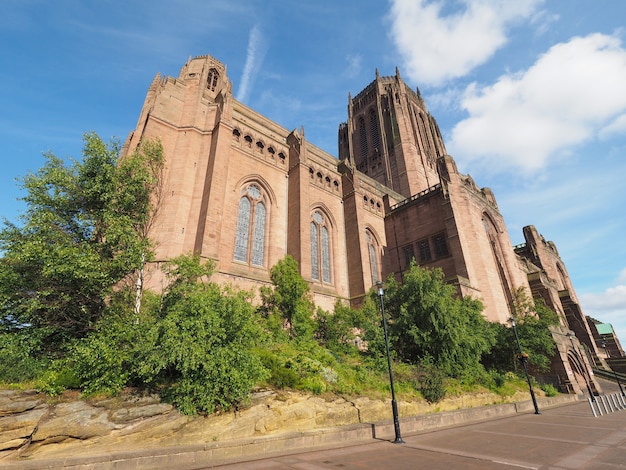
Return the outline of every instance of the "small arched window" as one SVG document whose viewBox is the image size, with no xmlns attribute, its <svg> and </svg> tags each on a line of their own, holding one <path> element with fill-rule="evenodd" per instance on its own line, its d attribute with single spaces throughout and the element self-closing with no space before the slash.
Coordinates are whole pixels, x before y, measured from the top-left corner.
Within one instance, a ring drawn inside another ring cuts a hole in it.
<svg viewBox="0 0 626 470">
<path fill-rule="evenodd" d="M 208 75 L 207 82 L 207 88 L 212 92 L 216 90 L 217 85 L 219 77 L 219 74 L 216 68 L 211 68 Z"/>
<path fill-rule="evenodd" d="M 238 216 L 234 255 L 234 260 L 257 266 L 264 266 L 266 222 L 267 209 L 264 200 L 263 194 L 257 185 L 251 184 L 242 189 L 242 196 L 239 201 Z"/>
<path fill-rule="evenodd" d="M 311 249 L 311 276 L 313 280 L 320 281 L 324 283 L 331 283 L 331 258 L 330 235 L 328 222 L 325 216 L 319 211 L 315 211 L 312 216 L 310 227 Z"/>
</svg>

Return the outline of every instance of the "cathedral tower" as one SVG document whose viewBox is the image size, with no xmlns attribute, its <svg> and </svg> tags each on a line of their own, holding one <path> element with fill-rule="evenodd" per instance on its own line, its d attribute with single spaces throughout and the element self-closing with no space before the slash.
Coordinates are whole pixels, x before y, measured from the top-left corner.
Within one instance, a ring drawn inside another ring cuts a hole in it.
<svg viewBox="0 0 626 470">
<path fill-rule="evenodd" d="M 436 121 L 427 111 L 426 105 L 419 92 L 407 86 L 396 69 L 395 76 L 380 77 L 377 70 L 375 80 L 353 98 L 349 96 L 348 111 L 348 121 L 339 126 L 339 158 L 348 160 L 356 169 L 406 197 L 410 197 L 439 183 L 439 177 L 437 173 L 437 159 L 447 153 Z"/>
</svg>

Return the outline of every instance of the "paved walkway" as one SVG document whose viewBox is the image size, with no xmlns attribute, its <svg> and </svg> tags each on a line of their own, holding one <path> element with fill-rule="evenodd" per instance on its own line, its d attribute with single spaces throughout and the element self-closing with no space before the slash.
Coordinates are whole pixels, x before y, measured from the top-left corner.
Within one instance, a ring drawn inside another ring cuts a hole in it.
<svg viewBox="0 0 626 470">
<path fill-rule="evenodd" d="M 278 456 L 247 462 L 242 462 L 205 468 L 254 470 L 269 469 L 307 469 L 437 469 L 456 470 L 525 469 L 626 469 L 626 410 L 594 417 L 587 402 L 583 401 L 546 410 L 537 415 L 532 412 L 437 431 L 403 436 L 405 444 L 395 444 L 385 439 L 355 446 Z"/>
<path fill-rule="evenodd" d="M 618 410 L 595 417 L 586 399 L 577 402 L 573 396 L 561 396 L 554 399 L 539 399 L 540 414 L 534 414 L 531 401 L 401 419 L 404 444 L 393 444 L 390 440 L 394 435 L 392 422 L 349 427 L 229 443 L 213 443 L 157 449 L 119 452 L 89 457 L 69 455 L 61 459 L 2 462 L 0 467 L 17 470 L 80 470 L 165 469 L 190 470 L 214 468 L 251 470 L 384 469 L 443 469 L 447 470 L 484 469 L 540 469 L 561 470 L 568 469 L 599 470 L 626 469 L 626 410 Z M 618 392 L 617 385 L 603 381 L 602 386 L 606 394 Z M 559 402 L 565 405 L 548 407 Z"/>
</svg>

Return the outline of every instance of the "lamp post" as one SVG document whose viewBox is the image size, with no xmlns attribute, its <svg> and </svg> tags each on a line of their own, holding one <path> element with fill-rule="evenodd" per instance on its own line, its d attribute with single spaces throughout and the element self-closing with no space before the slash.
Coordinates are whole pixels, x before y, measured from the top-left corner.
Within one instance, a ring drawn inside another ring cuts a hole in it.
<svg viewBox="0 0 626 470">
<path fill-rule="evenodd" d="M 592 391 L 587 377 L 586 368 L 582 358 L 579 354 L 579 352 L 575 346 L 574 341 L 575 334 L 570 331 L 567 335 L 571 342 L 574 353 L 580 362 L 581 365 L 585 370 L 582 371 L 586 386 L 591 400 L 595 403 L 595 397 Z"/>
<path fill-rule="evenodd" d="M 523 352 L 519 338 L 516 326 L 516 321 L 514 317 L 510 317 L 509 321 L 512 325 L 516 340 L 520 353 L 520 360 L 523 365 L 529 389 L 535 412 L 535 414 L 540 414 L 537 402 L 532 386 L 530 378 L 527 367 L 528 355 Z"/>
<path fill-rule="evenodd" d="M 611 368 L 611 369 L 619 387 L 622 396 L 626 396 L 621 383 L 616 372 L 616 371 Z M 608 359 L 610 356 L 607 348 L 607 344 L 605 340 L 603 339 L 601 344 L 604 349 Z"/>
<path fill-rule="evenodd" d="M 383 285 L 380 281 L 375 285 L 377 285 L 382 317 L 387 358 L 392 401 L 392 408 L 394 425 L 395 435 L 395 439 L 392 443 L 399 444 L 404 443 L 404 442 L 401 436 L 397 404 L 395 397 L 394 383 L 393 378 L 392 368 L 389 345 L 387 327 L 384 304 L 384 294 Z"/>
</svg>

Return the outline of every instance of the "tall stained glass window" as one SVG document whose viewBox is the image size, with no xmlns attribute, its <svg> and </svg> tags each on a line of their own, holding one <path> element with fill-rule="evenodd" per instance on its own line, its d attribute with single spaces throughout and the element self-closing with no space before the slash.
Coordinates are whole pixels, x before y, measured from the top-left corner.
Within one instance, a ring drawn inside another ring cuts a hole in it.
<svg viewBox="0 0 626 470">
<path fill-rule="evenodd" d="M 310 226 L 311 250 L 311 276 L 313 280 L 321 281 L 324 283 L 331 283 L 331 261 L 330 234 L 326 218 L 318 210 L 313 214 Z"/>
<path fill-rule="evenodd" d="M 239 202 L 234 256 L 234 260 L 252 264 L 258 266 L 264 266 L 266 222 L 266 208 L 261 190 L 255 184 L 250 184 L 242 190 L 242 195 Z"/>
</svg>

